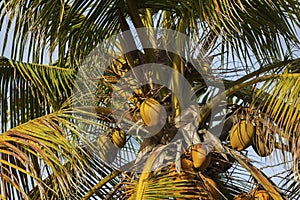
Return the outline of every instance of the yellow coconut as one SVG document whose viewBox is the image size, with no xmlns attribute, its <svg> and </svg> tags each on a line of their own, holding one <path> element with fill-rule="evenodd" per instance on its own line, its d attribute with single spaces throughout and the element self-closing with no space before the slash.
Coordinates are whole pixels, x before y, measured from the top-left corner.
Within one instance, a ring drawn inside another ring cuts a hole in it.
<svg viewBox="0 0 300 200">
<path fill-rule="evenodd" d="M 262 130 L 260 127 L 256 127 L 256 133 L 254 137 L 253 138 L 253 142 L 252 146 L 254 150 L 259 156 L 264 157 L 268 156 L 272 153 L 274 146 L 274 142 L 275 142 L 273 137 L 271 134 L 273 133 L 267 133 L 267 135 L 263 135 Z"/>
<path fill-rule="evenodd" d="M 191 154 L 193 162 L 193 165 L 196 169 L 203 170 L 207 168 L 211 161 L 211 155 L 207 152 L 206 148 L 202 148 L 204 147 L 200 144 L 196 144 L 192 146 Z"/>
<path fill-rule="evenodd" d="M 182 158 L 181 161 L 181 167 L 183 172 L 194 172 L 193 163 L 192 161 L 186 158 Z"/>
<path fill-rule="evenodd" d="M 246 120 L 243 120 L 238 123 L 235 124 L 232 128 L 230 132 L 230 144 L 232 148 L 237 150 L 240 151 L 241 151 L 249 147 L 252 142 L 252 139 L 255 132 L 255 129 L 251 122 Z"/>
<path fill-rule="evenodd" d="M 205 184 L 208 190 L 211 194 L 214 199 L 218 199 L 219 195 L 219 193 L 217 189 L 217 185 L 214 180 L 209 177 L 205 177 Z"/>
<path fill-rule="evenodd" d="M 122 130 L 117 129 L 113 129 L 112 132 L 112 139 L 111 137 L 112 142 L 118 147 L 121 148 L 125 146 L 126 142 L 126 135 L 124 131 Z"/>
<path fill-rule="evenodd" d="M 161 120 L 160 120 L 164 112 L 164 109 L 162 105 L 156 100 L 152 98 L 147 98 L 149 99 L 144 100 L 141 105 L 140 108 L 140 114 L 144 122 L 147 126 L 156 126 L 160 124 L 161 122 Z"/>
<path fill-rule="evenodd" d="M 254 195 L 254 199 L 257 200 L 270 200 L 272 199 L 270 195 L 264 190 L 259 190 L 255 192 Z"/>
</svg>

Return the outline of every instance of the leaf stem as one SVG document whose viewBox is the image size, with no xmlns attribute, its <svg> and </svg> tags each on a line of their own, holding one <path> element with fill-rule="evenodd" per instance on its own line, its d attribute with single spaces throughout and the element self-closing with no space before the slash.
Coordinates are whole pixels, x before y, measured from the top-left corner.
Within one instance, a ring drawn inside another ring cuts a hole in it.
<svg viewBox="0 0 300 200">
<path fill-rule="evenodd" d="M 87 193 L 83 196 L 82 200 L 87 200 L 96 192 L 105 184 L 112 179 L 119 175 L 121 172 L 117 170 L 114 171 L 99 181 L 94 187 L 90 189 L 88 193 Z"/>
</svg>

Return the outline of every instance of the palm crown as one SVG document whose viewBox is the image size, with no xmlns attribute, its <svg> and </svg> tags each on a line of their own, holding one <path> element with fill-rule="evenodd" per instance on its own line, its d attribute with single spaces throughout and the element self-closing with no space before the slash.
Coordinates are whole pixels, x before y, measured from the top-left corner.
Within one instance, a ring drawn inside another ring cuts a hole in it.
<svg viewBox="0 0 300 200">
<path fill-rule="evenodd" d="M 1 2 L 2 54 L 7 57 L 0 57 L 1 135 L 1 160 L 1 198 L 6 199 L 175 199 L 247 199 L 255 198 L 268 199 L 298 199 L 299 170 L 298 166 L 300 122 L 299 98 L 300 90 L 299 49 L 299 4 L 297 0 L 281 1 L 173 1 L 127 0 L 87 1 L 59 1 L 13 0 Z M 254 161 L 264 157 L 259 165 Z M 274 175 L 270 170 L 278 170 Z M 173 141 L 182 141 L 181 145 Z"/>
</svg>

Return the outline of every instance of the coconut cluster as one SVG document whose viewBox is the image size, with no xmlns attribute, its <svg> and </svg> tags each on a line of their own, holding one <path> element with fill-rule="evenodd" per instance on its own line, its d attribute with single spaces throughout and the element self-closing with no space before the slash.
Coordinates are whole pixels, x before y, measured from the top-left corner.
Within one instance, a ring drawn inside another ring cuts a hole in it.
<svg viewBox="0 0 300 200">
<path fill-rule="evenodd" d="M 269 156 L 272 152 L 274 148 L 274 143 L 275 143 L 272 132 L 263 132 L 263 125 L 253 125 L 253 123 L 249 120 L 244 119 L 234 124 L 230 132 L 230 146 L 234 149 L 241 151 L 247 148 L 251 145 L 256 153 L 260 156 L 263 157 Z"/>
</svg>

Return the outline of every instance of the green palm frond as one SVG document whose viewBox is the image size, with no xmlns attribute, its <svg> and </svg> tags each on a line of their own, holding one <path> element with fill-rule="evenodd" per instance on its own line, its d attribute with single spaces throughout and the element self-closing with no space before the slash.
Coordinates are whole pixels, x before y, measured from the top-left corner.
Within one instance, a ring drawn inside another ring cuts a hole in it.
<svg viewBox="0 0 300 200">
<path fill-rule="evenodd" d="M 238 3 L 226 1 L 208 1 L 204 2 L 194 1 L 173 1 L 157 2 L 149 0 L 136 2 L 138 8 L 150 8 L 169 12 L 168 16 L 178 16 L 176 17 L 169 17 L 161 23 L 173 23 L 173 25 L 168 25 L 168 28 L 177 27 L 180 18 L 185 18 L 186 25 L 192 30 L 194 30 L 194 24 L 200 24 L 201 28 L 199 32 L 207 32 L 213 30 L 216 36 L 220 36 L 218 41 L 222 41 L 222 52 L 227 52 L 226 57 L 232 56 L 232 58 L 237 58 L 241 59 L 246 63 L 251 62 L 251 56 L 255 56 L 258 61 L 262 63 L 271 61 L 275 58 L 282 58 L 287 52 L 281 47 L 283 40 L 289 50 L 297 39 L 297 36 L 294 25 L 299 26 L 298 14 L 292 17 L 293 9 L 297 9 L 298 1 L 279 1 L 275 2 L 267 1 L 254 2 L 240 1 Z M 187 30 L 185 33 L 189 33 Z"/>
<path fill-rule="evenodd" d="M 280 76 L 278 78 L 267 81 L 264 84 L 260 89 L 255 99 L 261 98 L 260 109 L 263 112 L 259 115 L 264 119 L 260 122 L 269 128 L 273 134 L 279 136 L 279 140 L 278 143 L 288 146 L 288 149 L 283 148 L 283 150 L 288 150 L 292 152 L 293 156 L 293 169 L 295 173 L 299 176 L 298 165 L 298 148 L 299 134 L 300 126 L 299 128 L 300 112 L 299 104 L 300 98 L 299 96 L 300 92 L 300 73 L 289 73 L 289 67 L 287 67 L 284 73 Z M 264 95 L 263 92 L 266 92 L 270 95 Z"/>
<path fill-rule="evenodd" d="M 50 114 L 36 118 L 13 128 L 5 132 L 0 135 L 1 151 L 1 169 L 4 184 L 2 193 L 6 198 L 16 195 L 23 199 L 37 198 L 64 199 L 79 199 L 85 195 L 100 179 L 110 173 L 114 170 L 111 165 L 106 164 L 99 156 L 99 151 L 105 151 L 93 143 L 111 124 L 102 122 L 105 118 L 79 108 L 70 108 L 68 100 L 60 109 Z M 106 196 L 109 188 L 115 185 L 119 182 L 117 178 L 108 182 L 105 187 L 96 192 L 96 196 L 102 198 Z M 129 140 L 128 145 L 123 154 L 127 153 L 130 158 L 136 147 Z M 117 158 L 116 162 L 125 162 Z M 121 155 L 128 160 L 127 156 Z M 112 152 L 105 152 L 109 154 Z"/>
<path fill-rule="evenodd" d="M 296 41 L 296 34 L 295 30 L 289 22 L 286 16 L 294 12 L 292 9 L 297 9 L 297 1 L 284 1 L 280 2 L 262 1 L 257 2 L 239 1 L 238 3 L 226 1 L 215 1 L 201 2 L 197 1 L 185 2 L 180 2 L 178 6 L 174 0 L 174 4 L 169 3 L 173 1 L 167 1 L 166 4 L 161 3 L 169 9 L 180 9 L 179 13 L 182 15 L 187 13 L 181 13 L 184 12 L 188 12 L 188 15 L 199 20 L 203 25 L 208 24 L 210 28 L 221 35 L 221 39 L 223 43 L 222 48 L 224 52 L 228 51 L 233 53 L 232 57 L 235 58 L 235 54 L 244 61 L 251 59 L 251 54 L 255 55 L 258 61 L 263 58 L 279 58 L 286 53 L 279 47 L 282 43 L 281 37 L 283 37 L 286 44 L 288 45 Z M 296 17 L 299 13 L 289 19 L 298 26 L 300 25 Z M 150 6 L 151 1 L 145 1 L 144 6 Z"/>
<path fill-rule="evenodd" d="M 57 189 L 61 195 L 65 198 L 69 195 L 69 190 L 73 179 L 72 175 L 66 171 L 63 164 L 68 162 L 71 168 L 77 172 L 76 176 L 79 180 L 83 171 L 86 166 L 86 162 L 83 158 L 83 152 L 72 141 L 69 134 L 66 133 L 65 129 L 73 130 L 74 135 L 80 136 L 79 132 L 75 132 L 74 129 L 70 129 L 70 123 L 64 118 L 62 110 L 59 112 L 43 116 L 22 124 L 5 132 L 0 135 L 1 139 L 1 175 L 6 178 L 1 179 L 4 184 L 1 193 L 7 197 L 12 197 L 15 193 L 23 198 L 28 199 L 29 192 L 36 184 L 40 191 L 40 197 L 45 199 L 45 191 L 48 191 L 47 183 L 43 182 L 43 178 L 53 175 L 53 180 L 57 185 Z"/>
<path fill-rule="evenodd" d="M 163 171 L 159 170 L 159 174 L 152 173 L 147 179 L 143 180 L 144 190 L 138 190 L 137 188 L 139 183 L 138 183 L 133 180 L 129 182 L 131 180 L 125 180 L 123 184 L 128 184 L 127 189 L 128 190 L 125 194 L 127 199 L 136 199 L 140 192 L 142 199 L 168 199 L 172 198 L 195 199 L 199 198 L 203 199 L 207 199 L 211 198 L 210 193 L 208 187 L 201 178 L 196 179 L 197 174 L 185 173 L 183 172 L 179 173 L 173 170 Z M 191 179 L 184 179 L 188 177 Z"/>
<path fill-rule="evenodd" d="M 20 74 L 24 79 L 30 81 L 33 87 L 41 93 L 54 108 L 59 106 L 65 99 L 71 95 L 71 91 L 73 88 L 73 82 L 74 76 L 76 71 L 71 69 L 57 66 L 51 66 L 45 65 L 33 64 L 18 62 L 11 61 L 10 64 L 11 67 L 15 68 L 16 73 Z"/>
<path fill-rule="evenodd" d="M 53 53 L 55 53 L 53 58 L 58 57 L 59 64 L 65 64 L 65 58 L 70 56 L 74 59 L 71 64 L 78 62 L 78 59 L 90 52 L 97 44 L 102 39 L 106 38 L 119 29 L 117 12 L 120 8 L 124 8 L 122 1 L 116 0 L 94 2 L 88 1 L 77 1 L 73 2 L 55 1 L 48 2 L 44 1 L 26 1 L 25 6 L 23 1 L 15 0 L 17 1 L 2 2 L 0 12 L 3 20 L 8 20 L 8 25 L 6 28 L 6 36 L 3 43 L 2 52 L 5 50 L 10 32 L 14 31 L 14 36 L 11 40 L 13 49 L 10 58 L 21 60 L 28 58 L 28 62 L 43 63 L 44 56 L 49 49 L 51 62 Z M 21 47 L 28 45 L 27 53 Z M 58 53 L 55 49 L 58 48 Z"/>
<path fill-rule="evenodd" d="M 137 12 L 144 13 L 145 8 L 152 9 L 152 15 L 156 14 L 159 10 L 165 10 L 169 16 L 174 16 L 173 25 L 167 26 L 170 28 L 176 26 L 176 22 L 183 17 L 187 20 L 187 27 L 194 30 L 200 22 L 201 30 L 205 32 L 213 30 L 217 35 L 221 35 L 218 41 L 222 41 L 222 52 L 227 52 L 227 58 L 230 51 L 234 59 L 236 53 L 245 63 L 251 62 L 251 56 L 254 55 L 258 61 L 262 61 L 269 59 L 279 58 L 286 54 L 285 50 L 279 47 L 283 41 L 290 51 L 297 38 L 293 25 L 297 26 L 299 25 L 297 17 L 300 13 L 296 13 L 298 2 L 294 0 L 273 2 L 269 1 L 250 2 L 246 1 L 240 1 L 236 3 L 225 1 L 210 1 L 206 2 L 190 1 L 175 1 L 171 0 L 163 2 L 155 2 L 148 0 L 143 1 L 132 1 L 136 6 Z M 94 2 L 88 1 L 76 1 L 72 3 L 57 1 L 46 2 L 30 1 L 26 3 L 26 6 L 21 6 L 23 3 L 19 1 L 10 1 L 6 4 L 3 4 L 2 17 L 10 16 L 10 26 L 6 26 L 15 31 L 13 42 L 23 47 L 27 43 L 26 38 L 30 36 L 32 41 L 39 41 L 36 45 L 42 45 L 38 48 L 32 44 L 28 53 L 32 53 L 34 49 L 41 49 L 35 53 L 41 56 L 48 45 L 51 53 L 57 46 L 59 50 L 59 59 L 63 64 L 65 56 L 71 56 L 77 59 L 91 51 L 101 40 L 110 36 L 120 29 L 120 21 L 118 13 L 120 10 L 124 16 L 128 16 L 129 9 L 123 1 L 115 0 Z M 17 24 L 11 23 L 15 16 Z M 37 62 L 39 56 L 35 56 Z M 20 51 L 19 56 L 24 54 Z M 15 54 L 12 58 L 16 58 Z"/>
<path fill-rule="evenodd" d="M 63 166 L 66 171 L 72 175 L 72 180 L 74 184 L 71 184 L 69 194 L 70 194 L 69 199 L 82 199 L 86 196 L 88 196 L 92 199 L 105 199 L 105 197 L 109 195 L 110 190 L 118 184 L 122 178 L 122 175 L 116 176 L 120 173 L 112 168 L 104 162 L 96 155 L 91 155 L 86 160 L 88 164 L 84 172 L 80 174 L 82 176 L 78 179 L 78 171 L 72 167 L 72 165 L 68 162 Z M 43 180 L 49 188 L 46 192 L 47 199 L 63 199 L 64 197 L 59 188 L 58 189 L 59 183 L 55 179 L 56 177 L 52 174 Z M 29 194 L 30 199 L 38 199 L 40 195 L 39 189 L 37 186 L 31 190 Z M 106 177 L 115 172 L 118 172 L 113 176 L 106 178 Z M 102 183 L 100 187 L 95 187 L 100 184 L 98 183 Z M 103 181 L 104 178 L 107 181 Z"/>
<path fill-rule="evenodd" d="M 39 65 L 13 61 L 5 58 L 1 58 L 0 63 L 0 71 L 1 85 L 0 92 L 2 99 L 0 106 L 1 106 L 1 122 L 2 132 L 35 118 L 42 116 L 48 113 L 52 110 L 58 109 L 64 100 L 71 95 L 73 84 L 73 79 L 75 71 L 67 68 L 63 68 L 55 66 Z"/>
<path fill-rule="evenodd" d="M 230 149 L 230 153 L 242 166 L 244 168 L 249 172 L 260 185 L 265 188 L 272 197 L 274 199 L 278 199 L 278 200 L 282 199 L 287 199 L 284 194 L 279 188 L 275 187 L 274 188 L 275 184 L 270 180 L 269 180 L 267 176 L 261 172 L 248 161 L 248 159 L 242 156 L 231 150 Z"/>
<path fill-rule="evenodd" d="M 262 86 L 257 94 L 258 98 L 263 92 L 267 92 L 271 95 L 264 97 L 261 103 L 262 110 L 264 110 L 268 117 L 275 123 L 280 127 L 282 127 L 281 136 L 288 138 L 292 135 L 297 133 L 299 130 L 298 124 L 300 115 L 299 113 L 300 89 L 299 85 L 300 83 L 300 74 L 284 74 L 278 78 L 268 81 Z"/>
</svg>

